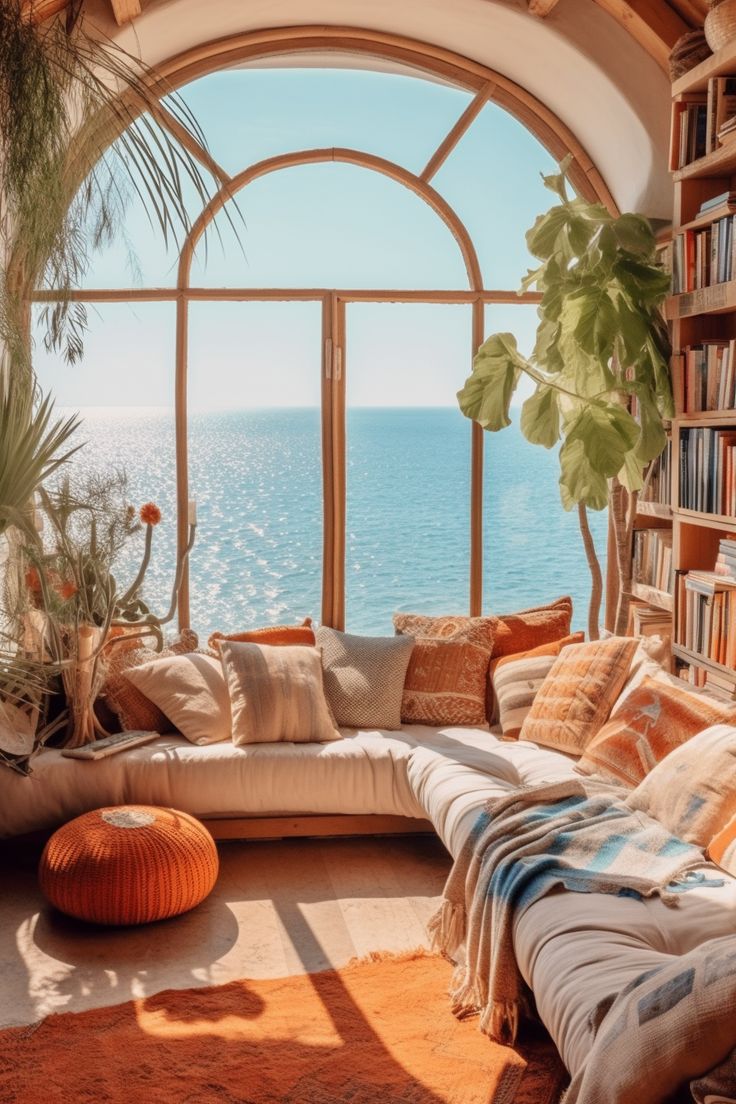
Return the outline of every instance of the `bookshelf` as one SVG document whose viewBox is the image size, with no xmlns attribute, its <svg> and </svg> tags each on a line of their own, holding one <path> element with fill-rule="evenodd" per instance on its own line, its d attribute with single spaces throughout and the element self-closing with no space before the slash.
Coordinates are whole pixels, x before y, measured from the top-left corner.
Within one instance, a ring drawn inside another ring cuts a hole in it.
<svg viewBox="0 0 736 1104">
<path fill-rule="evenodd" d="M 673 659 L 683 676 L 699 685 L 707 685 L 729 697 L 736 696 L 736 662 L 723 662 L 736 653 L 736 582 L 730 583 L 730 547 L 736 564 L 736 396 L 727 374 L 736 381 L 736 138 L 726 121 L 736 114 L 736 78 L 736 47 L 736 41 L 716 53 L 672 84 L 672 143 L 670 162 L 674 187 L 674 208 L 671 244 L 663 247 L 675 269 L 672 287 L 686 289 L 669 297 L 664 308 L 672 336 L 675 415 L 671 428 L 670 505 L 668 512 L 662 502 L 640 504 L 637 525 L 671 525 L 672 567 L 668 586 L 660 593 L 639 582 L 632 588 L 636 601 L 672 614 Z M 723 409 L 724 395 L 731 394 Z"/>
</svg>

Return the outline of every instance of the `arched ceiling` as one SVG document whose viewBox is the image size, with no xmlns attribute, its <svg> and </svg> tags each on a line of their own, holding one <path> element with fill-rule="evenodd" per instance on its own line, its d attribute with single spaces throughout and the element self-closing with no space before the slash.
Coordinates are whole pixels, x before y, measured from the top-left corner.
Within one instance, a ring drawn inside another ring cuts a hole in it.
<svg viewBox="0 0 736 1104">
<path fill-rule="evenodd" d="M 34 19 L 65 9 L 68 17 L 82 14 L 150 64 L 159 65 L 204 43 L 265 28 L 308 25 L 351 26 L 401 35 L 450 49 L 512 79 L 542 101 L 575 134 L 602 175 L 621 210 L 637 210 L 658 219 L 671 217 L 672 190 L 667 168 L 669 129 L 669 79 L 665 72 L 668 52 L 681 34 L 702 23 L 708 0 L 409 0 L 217 0 L 61 0 L 25 0 Z"/>
</svg>

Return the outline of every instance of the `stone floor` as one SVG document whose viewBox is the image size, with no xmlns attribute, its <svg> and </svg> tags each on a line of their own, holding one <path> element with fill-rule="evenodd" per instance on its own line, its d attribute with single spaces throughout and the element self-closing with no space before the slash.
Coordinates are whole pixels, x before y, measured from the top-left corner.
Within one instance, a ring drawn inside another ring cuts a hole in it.
<svg viewBox="0 0 736 1104">
<path fill-rule="evenodd" d="M 89 926 L 62 916 L 47 906 L 36 885 L 37 849 L 3 846 L 0 857 L 0 1026 L 31 1023 L 48 1014 L 114 1004 L 167 989 L 206 986 L 246 977 L 282 976 L 340 965 L 372 951 L 401 951 L 427 945 L 426 922 L 436 906 L 451 863 L 446 852 L 434 835 L 220 844 L 221 871 L 217 884 L 208 901 L 184 916 L 139 928 L 115 929 Z"/>
</svg>

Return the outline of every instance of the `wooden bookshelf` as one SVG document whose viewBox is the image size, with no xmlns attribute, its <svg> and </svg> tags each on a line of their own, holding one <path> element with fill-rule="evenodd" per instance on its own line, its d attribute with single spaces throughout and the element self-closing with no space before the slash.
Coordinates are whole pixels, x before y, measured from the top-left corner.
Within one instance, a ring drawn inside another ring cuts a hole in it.
<svg viewBox="0 0 736 1104">
<path fill-rule="evenodd" d="M 632 584 L 632 592 L 633 596 L 646 604 L 655 608 L 664 610 L 671 613 L 674 609 L 674 596 L 666 592 L 644 584 L 636 582 Z"/>
<path fill-rule="evenodd" d="M 722 539 L 736 537 L 736 517 L 684 508 L 680 475 L 693 488 L 702 454 L 694 446 L 694 438 L 682 439 L 687 430 L 706 428 L 733 433 L 736 429 L 736 409 L 689 413 L 679 408 L 672 425 L 671 499 L 672 557 L 675 574 L 674 595 L 647 592 L 649 588 L 636 586 L 633 596 L 655 608 L 673 612 L 673 655 L 682 663 L 720 679 L 731 679 L 736 685 L 736 671 L 684 646 L 677 637 L 677 630 L 684 622 L 685 610 L 678 607 L 686 591 L 683 579 L 690 571 L 713 572 Z M 700 213 L 701 204 L 736 188 L 736 140 L 731 139 L 714 147 L 711 152 L 672 172 L 674 191 L 673 239 L 683 231 L 705 231 L 725 213 Z M 686 348 L 708 341 L 729 341 L 736 337 L 736 279 L 670 296 L 665 307 L 675 356 Z M 710 80 L 720 77 L 736 77 L 736 40 L 681 77 L 672 85 L 673 137 L 681 114 L 683 97 L 708 94 Z M 681 465 L 681 446 L 692 449 L 691 466 Z M 716 451 L 716 460 L 699 482 L 710 478 L 723 454 Z M 714 136 L 716 128 L 708 119 L 707 133 Z M 642 503 L 637 510 L 644 515 L 651 505 Z M 673 151 L 671 163 L 677 164 L 677 152 Z M 720 445 L 727 449 L 728 439 L 723 437 Z M 673 380 L 677 362 L 673 358 Z M 736 233 L 736 221 L 730 228 Z"/>
</svg>

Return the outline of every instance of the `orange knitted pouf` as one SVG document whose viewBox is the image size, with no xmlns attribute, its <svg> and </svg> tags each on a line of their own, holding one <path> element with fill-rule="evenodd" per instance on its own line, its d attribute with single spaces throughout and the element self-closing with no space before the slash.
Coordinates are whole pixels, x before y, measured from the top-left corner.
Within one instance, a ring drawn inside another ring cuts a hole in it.
<svg viewBox="0 0 736 1104">
<path fill-rule="evenodd" d="M 150 806 L 132 805 L 99 809 L 74 819 L 55 832 L 44 849 L 39 868 L 40 887 L 48 900 L 62 912 L 77 918 L 100 924 L 121 925 L 139 924 L 175 916 L 195 907 L 211 892 L 217 878 L 219 863 L 215 841 L 202 823 L 181 811 Z"/>
</svg>

